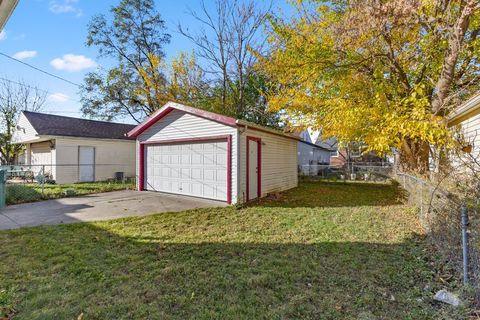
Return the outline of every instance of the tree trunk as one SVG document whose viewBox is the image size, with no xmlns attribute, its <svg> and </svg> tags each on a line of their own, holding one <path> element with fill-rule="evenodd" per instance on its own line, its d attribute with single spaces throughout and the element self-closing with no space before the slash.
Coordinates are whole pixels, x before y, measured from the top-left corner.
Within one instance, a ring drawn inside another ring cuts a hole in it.
<svg viewBox="0 0 480 320">
<path fill-rule="evenodd" d="M 437 82 L 435 89 L 436 93 L 432 101 L 432 109 L 435 114 L 444 114 L 445 110 L 446 100 L 451 89 L 451 86 L 454 80 L 455 73 L 455 69 L 464 41 L 464 37 L 469 25 L 470 19 L 474 12 L 475 6 L 477 6 L 477 0 L 469 0 L 463 8 L 459 17 L 453 26 L 448 39 L 448 50 L 444 60 L 440 77 Z"/>
<path fill-rule="evenodd" d="M 411 141 L 405 141 L 402 145 L 400 152 L 400 166 L 402 171 L 406 172 L 410 172 L 422 175 L 426 174 L 429 170 L 429 153 L 430 149 L 428 143 L 423 141 L 419 142 Z"/>
</svg>

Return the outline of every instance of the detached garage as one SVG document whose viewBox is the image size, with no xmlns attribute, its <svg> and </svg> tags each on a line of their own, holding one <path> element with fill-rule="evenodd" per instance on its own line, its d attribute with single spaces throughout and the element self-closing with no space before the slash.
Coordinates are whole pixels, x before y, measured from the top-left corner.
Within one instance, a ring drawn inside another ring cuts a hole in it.
<svg viewBox="0 0 480 320">
<path fill-rule="evenodd" d="M 286 190 L 297 186 L 297 137 L 244 121 L 210 112 L 175 103 L 169 102 L 139 125 L 129 132 L 127 136 L 136 138 L 138 189 L 171 193 L 213 199 L 233 203 L 240 203 L 264 196 L 272 192 Z"/>
</svg>

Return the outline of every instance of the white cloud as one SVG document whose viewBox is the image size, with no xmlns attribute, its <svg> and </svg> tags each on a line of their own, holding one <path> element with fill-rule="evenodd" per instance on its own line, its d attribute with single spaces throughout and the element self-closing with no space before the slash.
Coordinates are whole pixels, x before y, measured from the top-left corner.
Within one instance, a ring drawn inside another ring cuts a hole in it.
<svg viewBox="0 0 480 320">
<path fill-rule="evenodd" d="M 0 41 L 5 40 L 7 38 L 7 34 L 5 30 L 2 30 L 0 33 Z"/>
<path fill-rule="evenodd" d="M 83 11 L 77 7 L 76 6 L 75 4 L 78 3 L 78 0 L 64 0 L 62 1 L 54 0 L 49 2 L 49 10 L 54 13 L 57 14 L 69 13 L 73 13 L 78 17 L 82 16 L 83 15 Z"/>
<path fill-rule="evenodd" d="M 86 69 L 95 67 L 98 65 L 93 60 L 82 55 L 67 54 L 60 58 L 56 58 L 50 62 L 51 66 L 58 70 L 62 70 L 72 72 L 80 71 Z"/>
<path fill-rule="evenodd" d="M 36 56 L 37 55 L 37 51 L 31 50 L 33 51 L 24 50 L 26 51 L 20 51 L 14 54 L 13 57 L 14 58 L 21 60 L 23 59 L 32 58 Z"/>
<path fill-rule="evenodd" d="M 65 102 L 69 100 L 71 98 L 67 95 L 62 93 L 54 93 L 48 96 L 48 100 L 54 102 Z"/>
</svg>

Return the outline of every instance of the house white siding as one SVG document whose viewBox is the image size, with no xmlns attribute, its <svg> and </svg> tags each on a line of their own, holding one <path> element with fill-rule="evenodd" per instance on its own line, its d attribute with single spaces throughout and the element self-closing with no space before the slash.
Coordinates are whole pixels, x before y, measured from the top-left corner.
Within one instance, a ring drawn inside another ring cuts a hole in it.
<svg viewBox="0 0 480 320">
<path fill-rule="evenodd" d="M 46 175 L 51 175 L 52 178 L 55 179 L 55 150 L 52 150 L 52 141 L 42 141 L 44 142 L 33 143 L 29 145 L 27 158 L 30 162 L 26 163 L 31 165 L 31 170 L 34 174 L 36 176 L 44 171 Z"/>
<path fill-rule="evenodd" d="M 298 161 L 299 171 L 304 175 L 317 175 L 319 169 L 318 165 L 330 163 L 330 151 L 319 148 L 302 142 L 298 142 Z"/>
<path fill-rule="evenodd" d="M 480 152 L 480 113 L 474 116 L 465 120 L 459 124 L 461 128 L 461 132 L 466 144 L 472 144 L 472 154 L 475 158 L 479 156 Z"/>
<path fill-rule="evenodd" d="M 237 180 L 238 172 L 236 163 L 237 153 L 237 128 L 232 127 L 207 119 L 178 110 L 173 110 L 142 133 L 137 138 L 137 155 L 139 151 L 139 142 L 172 140 L 179 139 L 187 139 L 228 135 L 232 135 L 232 148 L 231 171 L 232 203 L 237 202 Z M 137 177 L 139 173 L 139 165 L 137 165 Z"/>
<path fill-rule="evenodd" d="M 17 123 L 12 139 L 13 142 L 27 142 L 32 141 L 39 140 L 39 138 L 36 131 L 27 119 L 23 113 L 21 113 L 17 122 Z"/>
<path fill-rule="evenodd" d="M 55 179 L 58 184 L 73 183 L 79 181 L 78 152 L 80 146 L 95 147 L 95 181 L 103 181 L 114 178 L 116 172 L 124 172 L 125 177 L 135 177 L 135 141 L 80 138 L 65 138 L 56 138 L 56 153 L 57 173 Z"/>
<path fill-rule="evenodd" d="M 247 154 L 246 149 L 247 141 L 247 137 L 261 138 L 261 197 L 266 196 L 268 193 L 287 190 L 296 187 L 298 184 L 297 159 L 297 141 L 293 139 L 261 131 L 248 128 L 241 133 L 239 149 L 240 156 L 239 160 L 240 172 L 240 188 L 239 197 L 241 202 L 246 201 L 246 158 Z"/>
<path fill-rule="evenodd" d="M 330 156 L 331 152 L 330 151 L 321 149 L 298 141 L 298 165 L 321 164 L 328 164 L 330 160 Z"/>
</svg>

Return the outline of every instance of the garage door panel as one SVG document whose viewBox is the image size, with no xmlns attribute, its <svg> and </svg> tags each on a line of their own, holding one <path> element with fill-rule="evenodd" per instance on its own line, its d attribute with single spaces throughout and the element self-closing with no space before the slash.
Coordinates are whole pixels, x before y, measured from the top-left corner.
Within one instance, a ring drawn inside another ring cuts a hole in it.
<svg viewBox="0 0 480 320">
<path fill-rule="evenodd" d="M 195 180 L 201 180 L 203 179 L 202 170 L 201 168 L 192 168 L 191 173 L 191 178 Z"/>
<path fill-rule="evenodd" d="M 217 154 L 216 157 L 216 163 L 219 164 L 226 164 L 227 162 L 227 158 L 226 154 Z"/>
<path fill-rule="evenodd" d="M 203 158 L 203 164 L 206 165 L 214 165 L 215 163 L 215 157 L 213 153 L 207 153 L 209 154 L 205 154 Z"/>
<path fill-rule="evenodd" d="M 227 177 L 227 175 L 226 171 L 221 170 L 217 170 L 219 171 L 216 171 L 216 180 L 217 182 L 226 181 Z"/>
<path fill-rule="evenodd" d="M 179 178 L 180 176 L 179 172 L 180 168 L 176 167 L 174 167 L 170 169 L 170 177 L 173 178 Z"/>
<path fill-rule="evenodd" d="M 202 184 L 196 183 L 192 183 L 191 186 L 191 191 L 192 195 L 202 197 L 203 195 L 203 188 Z"/>
<path fill-rule="evenodd" d="M 227 201 L 227 143 L 224 141 L 216 142 L 203 142 L 157 145 L 148 145 L 146 148 L 146 186 L 148 190 L 161 191 L 195 196 L 215 199 Z"/>
<path fill-rule="evenodd" d="M 203 179 L 204 181 L 213 182 L 215 181 L 215 170 L 211 169 L 204 169 L 203 171 L 204 175 Z"/>
<path fill-rule="evenodd" d="M 199 165 L 203 164 L 203 158 L 201 153 L 193 153 L 191 157 L 191 164 L 194 165 Z"/>
</svg>

